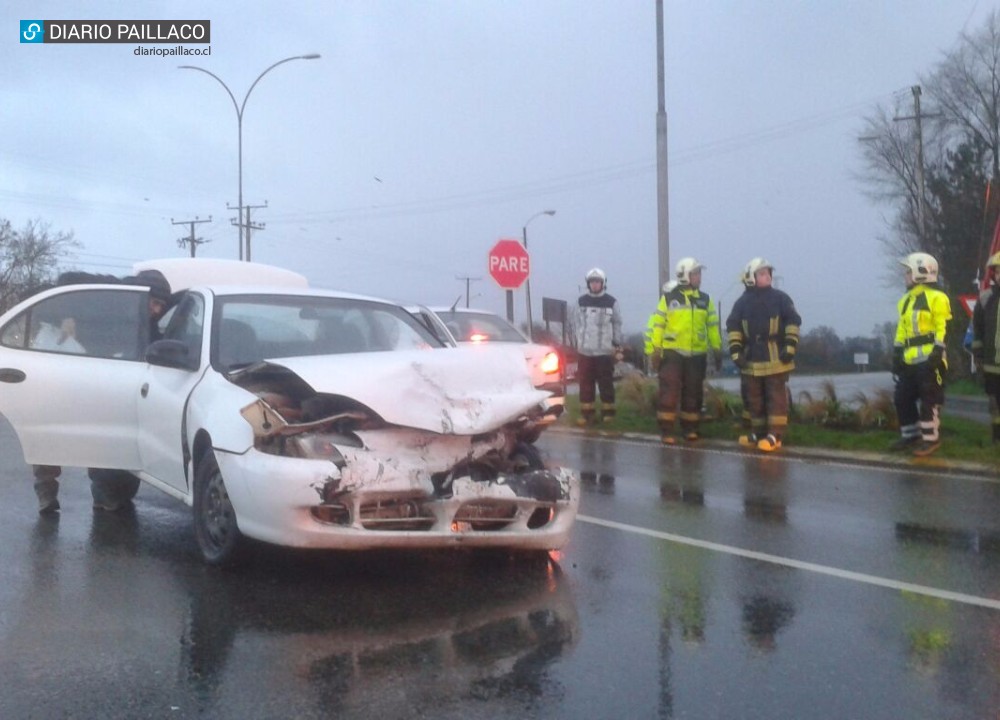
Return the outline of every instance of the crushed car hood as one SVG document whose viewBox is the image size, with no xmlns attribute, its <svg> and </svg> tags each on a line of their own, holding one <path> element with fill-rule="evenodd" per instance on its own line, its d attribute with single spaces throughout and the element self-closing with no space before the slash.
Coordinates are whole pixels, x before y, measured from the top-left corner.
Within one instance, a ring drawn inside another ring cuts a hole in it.
<svg viewBox="0 0 1000 720">
<path fill-rule="evenodd" d="M 520 417 L 543 401 L 550 393 L 534 390 L 520 349 L 497 347 L 485 352 L 480 347 L 473 350 L 463 348 L 350 354 L 288 358 L 268 361 L 246 371 L 251 375 L 276 367 L 284 368 L 296 375 L 316 392 L 344 396 L 363 404 L 392 424 L 448 434 L 470 435 L 490 431 Z"/>
</svg>

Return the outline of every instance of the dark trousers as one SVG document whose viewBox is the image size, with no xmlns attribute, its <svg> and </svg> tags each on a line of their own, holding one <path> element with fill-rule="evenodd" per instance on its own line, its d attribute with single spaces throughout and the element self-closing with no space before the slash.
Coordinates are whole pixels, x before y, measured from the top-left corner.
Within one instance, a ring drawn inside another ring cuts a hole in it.
<svg viewBox="0 0 1000 720">
<path fill-rule="evenodd" d="M 940 408 L 944 401 L 944 379 L 942 370 L 938 367 L 932 367 L 931 361 L 914 365 L 904 365 L 898 374 L 894 392 L 894 402 L 902 436 L 909 438 L 921 437 L 925 440 L 933 442 L 938 440 L 940 421 L 939 416 Z"/>
<path fill-rule="evenodd" d="M 787 386 L 788 372 L 764 376 L 744 375 L 743 382 L 745 389 L 745 401 L 749 409 L 751 428 L 752 432 L 758 436 L 773 434 L 777 439 L 781 439 L 787 427 L 789 404 Z"/>
<path fill-rule="evenodd" d="M 992 373 L 984 373 L 984 388 L 989 401 L 989 406 L 991 419 L 992 435 L 992 441 L 996 443 L 1000 442 L 1000 374 Z"/>
<path fill-rule="evenodd" d="M 661 432 L 667 434 L 672 433 L 678 414 L 677 410 L 679 401 L 681 427 L 684 432 L 697 432 L 700 420 L 704 394 L 704 383 L 707 367 L 707 356 L 703 354 L 691 356 L 685 356 L 673 351 L 663 351 L 659 374 L 659 390 L 657 408 L 657 419 Z"/>
<path fill-rule="evenodd" d="M 602 405 L 602 415 L 606 418 L 615 416 L 615 390 L 613 382 L 614 356 L 610 355 L 592 356 L 578 355 L 578 375 L 579 393 L 581 414 L 585 418 L 590 418 L 595 413 L 595 385 L 600 394 Z"/>
</svg>

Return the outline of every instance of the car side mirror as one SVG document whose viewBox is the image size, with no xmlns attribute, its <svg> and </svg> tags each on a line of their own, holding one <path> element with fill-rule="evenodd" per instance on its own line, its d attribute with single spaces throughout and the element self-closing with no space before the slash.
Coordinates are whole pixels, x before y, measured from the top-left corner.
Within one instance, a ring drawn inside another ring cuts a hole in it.
<svg viewBox="0 0 1000 720">
<path fill-rule="evenodd" d="M 197 370 L 197 360 L 192 357 L 188 345 L 178 340 L 165 339 L 156 341 L 150 344 L 146 350 L 145 359 L 150 364 L 158 366 L 187 370 Z"/>
</svg>

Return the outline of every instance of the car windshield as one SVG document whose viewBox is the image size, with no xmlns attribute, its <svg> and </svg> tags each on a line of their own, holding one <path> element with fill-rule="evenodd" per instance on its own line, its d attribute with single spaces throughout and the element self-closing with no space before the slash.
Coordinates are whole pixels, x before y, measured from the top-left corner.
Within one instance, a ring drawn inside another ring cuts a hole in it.
<svg viewBox="0 0 1000 720">
<path fill-rule="evenodd" d="M 216 304 L 214 360 L 225 369 L 242 366 L 267 358 L 421 349 L 441 347 L 441 342 L 402 308 L 391 304 L 357 299 L 278 295 L 223 296 Z"/>
<path fill-rule="evenodd" d="M 527 342 L 526 338 L 512 325 L 504 319 L 491 313 L 464 312 L 454 311 L 440 311 L 438 315 L 458 342 L 510 342 L 523 343 Z"/>
</svg>

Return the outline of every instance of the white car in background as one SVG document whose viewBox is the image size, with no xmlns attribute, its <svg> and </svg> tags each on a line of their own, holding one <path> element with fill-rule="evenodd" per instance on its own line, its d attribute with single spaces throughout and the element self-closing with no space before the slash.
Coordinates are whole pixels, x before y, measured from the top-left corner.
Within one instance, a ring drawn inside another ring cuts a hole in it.
<svg viewBox="0 0 1000 720">
<path fill-rule="evenodd" d="M 550 411 L 547 416 L 549 422 L 556 420 L 563 410 L 565 395 L 564 361 L 555 347 L 532 342 L 518 329 L 506 319 L 489 311 L 454 307 L 431 307 L 430 309 L 444 325 L 459 346 L 479 346 L 512 345 L 520 349 L 526 359 L 532 382 L 536 389 L 550 393 L 548 404 Z"/>
<path fill-rule="evenodd" d="M 435 351 L 442 343 L 398 303 L 308 288 L 303 277 L 269 266 L 218 260 L 176 259 L 137 264 L 162 271 L 175 291 L 172 307 L 161 322 L 164 338 L 148 345 L 147 287 L 107 284 L 61 286 L 34 295 L 0 317 L 0 409 L 17 432 L 26 463 L 110 469 L 141 479 L 192 507 L 196 540 L 207 563 L 230 564 L 246 551 L 245 537 L 286 546 L 339 549 L 470 547 L 545 551 L 565 544 L 579 504 L 579 478 L 567 468 L 545 468 L 536 449 L 523 440 L 536 434 L 543 417 L 546 394 L 534 389 L 519 352 L 462 348 Z M 37 344 L 36 339 L 69 319 L 73 321 L 77 346 L 71 352 Z"/>
</svg>

